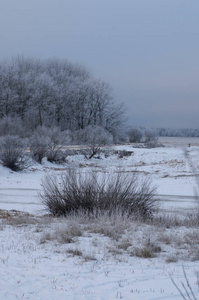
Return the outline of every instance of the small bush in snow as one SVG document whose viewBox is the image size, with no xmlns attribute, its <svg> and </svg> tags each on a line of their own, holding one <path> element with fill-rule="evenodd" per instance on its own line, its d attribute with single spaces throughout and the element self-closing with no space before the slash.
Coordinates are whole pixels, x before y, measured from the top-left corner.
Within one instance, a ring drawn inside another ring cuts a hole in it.
<svg viewBox="0 0 199 300">
<path fill-rule="evenodd" d="M 69 132 L 68 131 L 62 132 L 56 127 L 53 128 L 52 127 L 48 133 L 47 133 L 50 140 L 48 146 L 47 155 L 46 153 L 47 159 L 47 160 L 51 162 L 60 163 L 64 162 L 66 157 L 64 152 L 62 150 L 63 145 L 68 143 L 70 140 Z"/>
<path fill-rule="evenodd" d="M 30 142 L 30 149 L 33 159 L 39 163 L 41 163 L 43 158 L 45 157 L 48 149 L 49 139 L 48 137 L 38 134 L 40 133 L 35 132 L 33 136 L 31 137 Z"/>
<path fill-rule="evenodd" d="M 118 153 L 118 158 L 121 158 L 131 156 L 133 153 L 133 151 L 121 150 L 120 150 L 116 153 Z"/>
<path fill-rule="evenodd" d="M 129 138 L 129 142 L 132 143 L 139 143 L 141 142 L 143 137 L 143 133 L 141 129 L 139 128 L 133 128 L 129 130 L 128 134 Z"/>
<path fill-rule="evenodd" d="M 150 239 L 149 239 L 144 246 L 140 248 L 136 248 L 135 251 L 135 256 L 143 258 L 151 258 L 155 257 L 157 253 L 161 252 L 161 247 L 157 245 L 156 244 L 156 243 L 150 241 Z"/>
<path fill-rule="evenodd" d="M 43 182 L 43 192 L 41 195 L 41 200 L 46 209 L 52 214 L 56 216 L 66 215 L 72 213 L 82 211 L 97 215 L 102 212 L 106 211 L 110 213 L 118 212 L 145 218 L 151 217 L 156 209 L 156 200 L 154 196 L 155 188 L 151 186 L 149 181 L 140 182 L 138 176 L 132 173 L 128 174 L 120 173 L 116 174 L 101 174 L 91 173 L 83 174 L 74 170 L 69 169 L 65 174 L 58 177 L 48 175 Z"/>
<path fill-rule="evenodd" d="M 146 129 L 144 133 L 144 143 L 146 143 L 148 145 L 156 145 L 158 142 L 158 138 L 154 130 Z"/>
<path fill-rule="evenodd" d="M 37 162 L 41 163 L 42 159 L 47 156 L 47 160 L 51 162 L 57 162 L 57 163 L 65 161 L 65 156 L 61 149 L 65 140 L 65 134 L 60 132 L 60 131 L 57 127 L 51 128 L 42 127 L 38 127 L 36 131 L 34 133 L 30 140 L 30 149 L 33 157 Z"/>
<path fill-rule="evenodd" d="M 25 148 L 24 141 L 20 139 L 20 138 L 16 136 L 11 136 L 9 135 L 2 138 L 1 137 L 0 144 L 0 159 L 3 165 L 4 166 L 9 168 L 13 170 L 13 171 L 17 171 L 22 170 L 25 166 Z"/>
</svg>

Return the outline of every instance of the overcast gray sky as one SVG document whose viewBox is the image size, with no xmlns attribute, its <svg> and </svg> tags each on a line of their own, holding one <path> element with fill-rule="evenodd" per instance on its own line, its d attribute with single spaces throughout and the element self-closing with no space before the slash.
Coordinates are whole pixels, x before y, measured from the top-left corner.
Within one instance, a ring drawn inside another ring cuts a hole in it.
<svg viewBox="0 0 199 300">
<path fill-rule="evenodd" d="M 115 99 L 125 104 L 129 120 L 129 124 L 133 125 L 151 127 L 186 128 L 199 128 L 199 0 L 193 0 L 47 0 L 7 0 L 0 3 L 0 59 L 13 57 L 21 55 L 44 59 L 52 57 L 65 58 L 73 62 L 81 63 L 90 69 L 96 77 L 102 78 L 112 86 Z"/>
</svg>

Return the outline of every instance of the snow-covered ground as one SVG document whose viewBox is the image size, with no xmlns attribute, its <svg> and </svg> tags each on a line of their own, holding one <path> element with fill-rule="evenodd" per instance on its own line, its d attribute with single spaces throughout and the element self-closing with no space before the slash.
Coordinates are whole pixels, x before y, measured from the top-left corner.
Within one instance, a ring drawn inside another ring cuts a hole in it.
<svg viewBox="0 0 199 300">
<path fill-rule="evenodd" d="M 107 170 L 112 171 L 120 169 L 126 172 L 137 172 L 138 176 L 149 176 L 157 189 L 157 194 L 161 200 L 160 205 L 165 215 L 169 212 L 174 212 L 178 215 L 195 212 L 198 208 L 196 196 L 198 192 L 197 175 L 199 168 L 199 140 L 195 139 L 190 141 L 186 139 L 174 141 L 167 139 L 162 141 L 166 146 L 152 149 L 136 148 L 132 145 L 126 145 L 114 146 L 115 154 L 97 159 L 86 160 L 84 156 L 78 155 L 68 157 L 68 163 L 64 165 L 55 165 L 44 161 L 42 165 L 34 164 L 24 171 L 16 173 L 0 166 L 0 207 L 1 211 L 0 238 L 0 299 L 101 299 L 124 299 L 141 300 L 182 299 L 178 291 L 171 281 L 170 274 L 181 289 L 181 280 L 187 286 L 183 272 L 182 263 L 185 270 L 191 286 L 196 296 L 199 297 L 198 289 L 199 253 L 199 233 L 195 227 L 185 236 L 187 227 L 181 227 L 152 229 L 151 224 L 132 224 L 132 228 L 124 228 L 123 233 L 117 237 L 101 232 L 95 228 L 81 223 L 50 218 L 45 216 L 46 212 L 40 202 L 38 195 L 42 188 L 42 180 L 47 173 L 60 173 L 70 166 L 79 166 L 83 172 L 93 168 L 99 172 Z M 148 244 L 157 243 L 161 248 L 160 253 L 151 258 L 141 258 L 134 252 Z M 132 152 L 130 156 L 119 157 L 116 151 L 123 150 Z M 69 228 L 76 228 L 81 234 L 69 232 Z M 195 245 L 187 241 L 188 237 L 195 240 Z M 68 235 L 69 239 L 64 240 L 63 235 Z M 168 243 L 165 242 L 166 238 L 172 238 Z M 165 240 L 161 244 L 161 237 Z M 188 151 L 188 157 L 184 153 Z M 187 147 L 190 142 L 191 147 Z"/>
</svg>

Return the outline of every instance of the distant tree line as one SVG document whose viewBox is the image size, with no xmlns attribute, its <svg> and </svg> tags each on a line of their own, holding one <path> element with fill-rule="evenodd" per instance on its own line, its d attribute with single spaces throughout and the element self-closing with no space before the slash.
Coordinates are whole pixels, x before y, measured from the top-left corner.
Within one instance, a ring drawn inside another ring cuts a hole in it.
<svg viewBox="0 0 199 300">
<path fill-rule="evenodd" d="M 51 59 L 42 61 L 30 58 L 18 57 L 10 60 L 0 61 L 0 135 L 11 134 L 21 134 L 22 131 L 29 135 L 39 127 L 57 127 L 62 131 L 68 131 L 73 132 L 83 130 L 89 126 L 97 126 L 102 128 L 114 136 L 118 133 L 123 123 L 124 112 L 122 106 L 115 103 L 110 86 L 105 82 L 100 79 L 94 78 L 88 70 L 83 66 L 66 61 L 67 60 Z"/>
<path fill-rule="evenodd" d="M 132 127 L 128 129 L 127 134 L 127 135 L 129 142 L 134 143 L 146 143 L 153 142 L 157 141 L 158 137 L 199 137 L 199 129 L 178 129 L 158 128 L 154 128 L 136 127 Z"/>
<path fill-rule="evenodd" d="M 199 137 L 199 129 L 174 129 L 162 128 L 158 128 L 157 127 L 156 132 L 158 136 L 169 137 Z"/>
</svg>

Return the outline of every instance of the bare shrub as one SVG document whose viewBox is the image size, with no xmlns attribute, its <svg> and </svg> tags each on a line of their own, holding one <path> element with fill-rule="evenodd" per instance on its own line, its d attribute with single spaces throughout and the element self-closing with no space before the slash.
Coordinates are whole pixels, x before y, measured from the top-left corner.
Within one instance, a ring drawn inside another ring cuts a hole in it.
<svg viewBox="0 0 199 300">
<path fill-rule="evenodd" d="M 73 257 L 76 256 L 82 257 L 83 255 L 83 254 L 81 250 L 77 248 L 73 249 L 68 249 L 67 252 L 68 253 L 72 255 Z"/>
<path fill-rule="evenodd" d="M 144 141 L 145 143 L 149 143 L 157 141 L 157 136 L 154 130 L 150 129 L 146 129 L 144 133 Z"/>
<path fill-rule="evenodd" d="M 48 134 L 48 138 L 50 139 L 48 146 L 48 149 L 46 154 L 47 160 L 51 162 L 60 163 L 64 162 L 66 157 L 64 152 L 62 150 L 63 144 L 67 143 L 70 139 L 69 138 L 69 131 L 61 132 L 59 128 L 55 127 L 53 128 L 51 128 L 49 132 L 49 129 L 47 133 Z"/>
<path fill-rule="evenodd" d="M 81 173 L 80 171 L 69 169 L 65 174 L 58 176 L 47 175 L 43 183 L 43 192 L 40 196 L 42 202 L 46 209 L 53 215 L 58 216 L 70 214 L 72 212 L 85 211 L 95 216 L 104 211 L 111 213 L 116 212 L 127 213 L 138 217 L 147 218 L 151 217 L 157 207 L 157 202 L 155 196 L 155 189 L 148 180 L 140 182 L 139 177 L 132 173 L 127 174 L 120 172 L 116 174 L 111 174 L 105 173 L 101 174 L 92 172 L 85 174 Z"/>
<path fill-rule="evenodd" d="M 9 168 L 14 171 L 18 171 L 23 169 L 25 166 L 26 159 L 25 158 L 25 145 L 23 140 L 16 136 L 11 136 L 9 135 L 2 138 L 1 137 L 0 144 L 0 159 L 3 165 L 4 166 Z"/>
<path fill-rule="evenodd" d="M 121 240 L 117 246 L 118 246 L 118 248 L 126 251 L 128 248 L 132 246 L 132 243 L 127 239 L 123 239 L 125 240 Z"/>
<path fill-rule="evenodd" d="M 140 258 L 153 258 L 154 256 L 153 250 L 152 252 L 151 249 L 149 249 L 145 247 L 141 248 L 136 248 L 134 253 L 132 254 Z"/>
<path fill-rule="evenodd" d="M 135 256 L 143 258 L 151 258 L 155 257 L 156 253 L 161 252 L 161 247 L 159 246 L 154 242 L 153 242 L 149 239 L 148 239 L 144 246 L 141 248 L 135 248 L 135 253 L 134 251 Z"/>
<path fill-rule="evenodd" d="M 144 142 L 147 148 L 154 148 L 159 146 L 163 146 L 158 143 L 158 138 L 157 134 L 154 130 L 150 129 L 145 129 L 144 134 Z"/>
<path fill-rule="evenodd" d="M 166 259 L 166 263 L 175 263 L 179 260 L 178 259 L 175 255 L 171 255 Z"/>
<path fill-rule="evenodd" d="M 88 126 L 84 129 L 77 131 L 74 135 L 74 139 L 79 143 L 81 143 L 88 146 L 88 148 L 86 152 L 85 151 L 85 156 L 89 159 L 99 154 L 101 151 L 102 146 L 110 144 L 113 142 L 113 136 L 106 130 L 103 127 L 94 125 L 89 125 L 91 126 Z"/>
<path fill-rule="evenodd" d="M 87 253 L 83 255 L 84 260 L 87 261 L 96 261 L 97 259 L 93 253 Z"/>
<path fill-rule="evenodd" d="M 47 152 L 49 143 L 50 143 L 50 138 L 49 140 L 48 136 L 44 135 L 39 132 L 35 132 L 31 138 L 30 141 L 30 150 L 33 158 L 39 163 L 41 163 L 43 158 L 45 157 Z"/>
<path fill-rule="evenodd" d="M 141 142 L 143 137 L 143 133 L 141 129 L 139 128 L 133 128 L 129 130 L 128 134 L 129 138 L 129 142 L 132 143 L 139 143 Z"/>
<path fill-rule="evenodd" d="M 64 132 L 62 133 L 57 127 L 49 128 L 43 126 L 37 128 L 30 140 L 30 149 L 33 157 L 37 162 L 41 163 L 42 159 L 46 156 L 48 161 L 53 162 L 59 163 L 65 161 L 65 153 L 60 149 L 62 148 L 65 141 L 68 140 L 68 132 Z"/>
<path fill-rule="evenodd" d="M 124 150 L 120 150 L 116 153 L 118 153 L 118 158 L 129 157 L 130 156 L 135 152 L 131 151 Z"/>
</svg>

